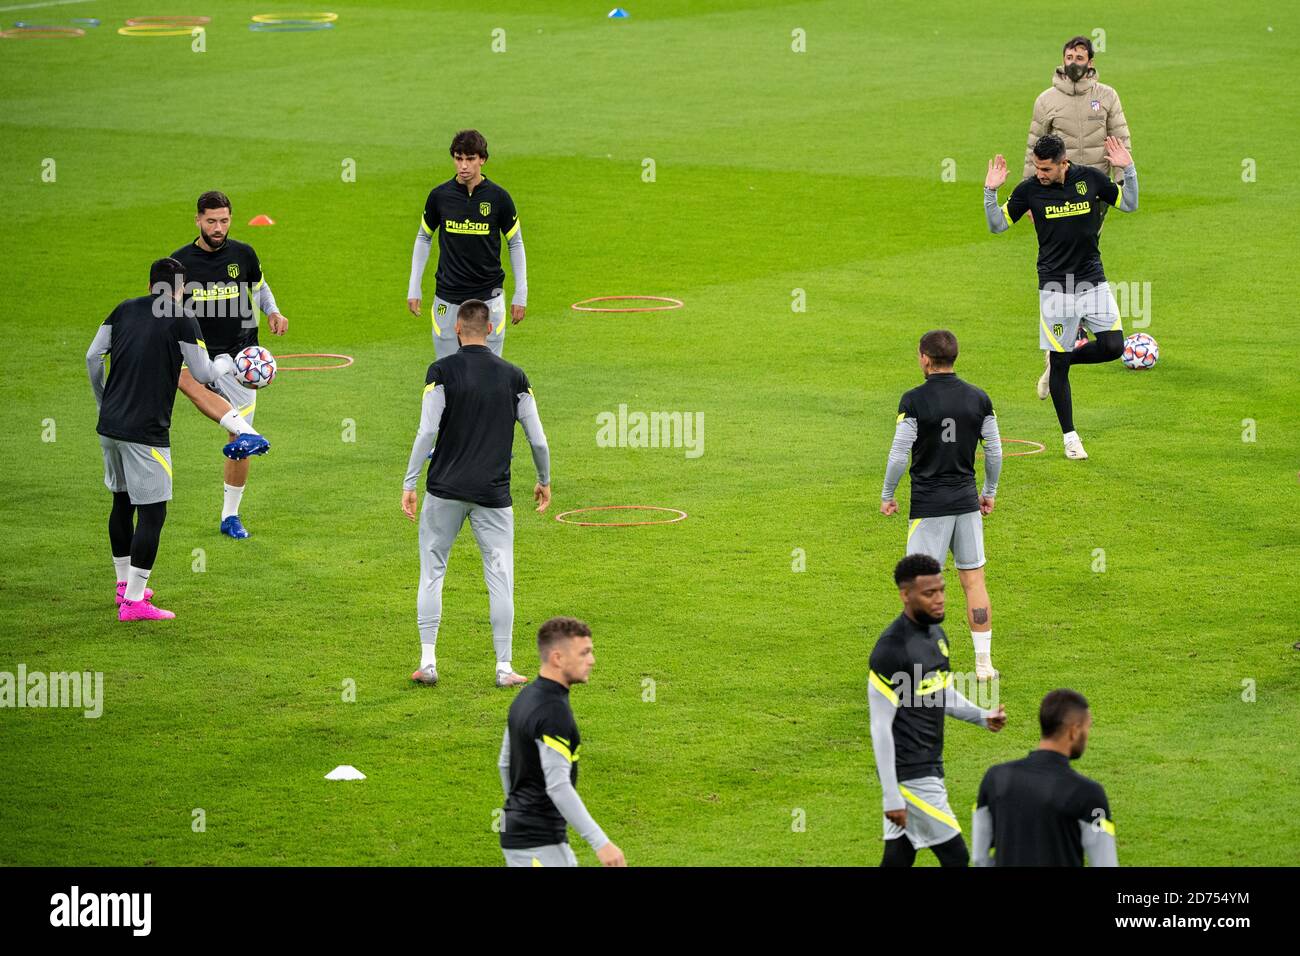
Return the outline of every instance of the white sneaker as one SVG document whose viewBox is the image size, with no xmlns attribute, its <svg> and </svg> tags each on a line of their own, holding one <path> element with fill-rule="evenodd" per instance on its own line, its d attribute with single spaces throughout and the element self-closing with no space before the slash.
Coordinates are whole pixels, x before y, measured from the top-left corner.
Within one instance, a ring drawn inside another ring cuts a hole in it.
<svg viewBox="0 0 1300 956">
<path fill-rule="evenodd" d="M 1088 456 L 1083 446 L 1081 441 L 1077 436 L 1066 441 L 1064 447 L 1065 458 L 1077 460 L 1086 460 Z"/>
<path fill-rule="evenodd" d="M 499 669 L 496 673 L 495 683 L 497 687 L 510 687 L 519 686 L 527 683 L 528 679 L 512 671 L 508 672 Z"/>
<path fill-rule="evenodd" d="M 995 680 L 1000 676 L 1000 672 L 991 665 L 991 655 L 981 654 L 976 654 L 976 673 L 977 681 L 984 681 Z"/>
<path fill-rule="evenodd" d="M 435 686 L 438 682 L 438 674 L 434 665 L 425 665 L 414 672 L 411 676 L 411 681 L 428 686 Z"/>
<path fill-rule="evenodd" d="M 1050 393 L 1050 352 L 1044 352 L 1047 367 L 1038 380 L 1036 389 L 1037 393 L 1037 397 L 1041 400 L 1048 398 Z"/>
</svg>

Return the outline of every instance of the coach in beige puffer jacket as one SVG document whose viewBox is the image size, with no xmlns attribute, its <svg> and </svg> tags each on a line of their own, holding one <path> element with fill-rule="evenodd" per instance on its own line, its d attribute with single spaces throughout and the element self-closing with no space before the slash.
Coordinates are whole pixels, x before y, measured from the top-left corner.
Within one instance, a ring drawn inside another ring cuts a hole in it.
<svg viewBox="0 0 1300 956">
<path fill-rule="evenodd" d="M 1096 69 L 1090 67 L 1080 80 L 1072 81 L 1066 74 L 1064 67 L 1058 66 L 1054 73 L 1052 86 L 1039 95 L 1034 105 L 1025 158 L 1024 174 L 1026 178 L 1035 174 L 1032 149 L 1039 137 L 1052 132 L 1064 140 L 1069 160 L 1075 164 L 1091 166 L 1110 176 L 1111 169 L 1106 159 L 1104 145 L 1107 136 L 1116 136 L 1126 148 L 1131 148 L 1129 131 L 1118 95 L 1114 89 L 1098 81 Z"/>
</svg>

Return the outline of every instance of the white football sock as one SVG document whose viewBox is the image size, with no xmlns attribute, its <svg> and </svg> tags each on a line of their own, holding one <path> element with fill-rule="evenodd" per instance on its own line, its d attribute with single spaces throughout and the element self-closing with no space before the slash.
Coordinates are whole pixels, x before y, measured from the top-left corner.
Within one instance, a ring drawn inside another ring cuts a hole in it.
<svg viewBox="0 0 1300 956">
<path fill-rule="evenodd" d="M 115 581 L 119 583 L 128 581 L 128 575 L 130 563 L 130 555 L 122 557 L 113 556 L 113 561 L 115 568 Z"/>
<path fill-rule="evenodd" d="M 508 674 L 513 673 L 513 670 L 511 661 L 498 661 L 496 665 L 496 669 L 498 673 L 503 673 Z"/>
<path fill-rule="evenodd" d="M 1071 431 L 1063 434 L 1063 443 L 1067 445 L 1073 440 L 1080 440 L 1077 431 Z"/>
<path fill-rule="evenodd" d="M 981 632 L 971 632 L 975 655 L 979 655 L 987 656 L 991 654 L 991 629 Z"/>
<path fill-rule="evenodd" d="M 222 514 L 223 521 L 227 518 L 239 514 L 239 510 L 244 490 L 244 486 L 232 486 L 228 484 L 224 484 L 224 500 Z"/>
<path fill-rule="evenodd" d="M 233 433 L 237 435 L 256 434 L 255 429 L 240 415 L 233 409 L 220 419 L 220 423 L 229 433 Z"/>
<path fill-rule="evenodd" d="M 436 644 L 421 643 L 421 669 L 428 666 L 433 666 L 436 670 Z"/>
<path fill-rule="evenodd" d="M 140 601 L 144 599 L 144 593 L 151 571 L 130 566 L 128 571 L 127 584 L 124 599 L 130 601 Z"/>
</svg>

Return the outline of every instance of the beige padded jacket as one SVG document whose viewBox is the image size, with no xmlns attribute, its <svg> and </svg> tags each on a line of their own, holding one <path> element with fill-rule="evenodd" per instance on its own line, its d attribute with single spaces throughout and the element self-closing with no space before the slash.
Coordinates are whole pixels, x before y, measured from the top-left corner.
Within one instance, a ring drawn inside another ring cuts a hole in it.
<svg viewBox="0 0 1300 956">
<path fill-rule="evenodd" d="M 1090 68 L 1083 78 L 1075 83 L 1066 76 L 1062 67 L 1057 67 L 1054 73 L 1052 86 L 1039 95 L 1035 101 L 1025 156 L 1024 177 L 1034 175 L 1032 149 L 1038 138 L 1051 132 L 1064 139 L 1070 163 L 1091 166 L 1108 175 L 1112 172 L 1105 155 L 1105 140 L 1107 136 L 1115 135 L 1126 148 L 1131 147 L 1129 130 L 1118 95 L 1113 88 L 1098 82 L 1096 68 Z"/>
</svg>

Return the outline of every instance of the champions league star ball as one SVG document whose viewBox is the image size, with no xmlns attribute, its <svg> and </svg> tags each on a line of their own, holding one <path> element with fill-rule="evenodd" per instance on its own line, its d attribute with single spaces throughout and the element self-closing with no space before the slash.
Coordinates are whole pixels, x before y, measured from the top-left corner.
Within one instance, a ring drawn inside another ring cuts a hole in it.
<svg viewBox="0 0 1300 956">
<path fill-rule="evenodd" d="M 1122 358 L 1123 363 L 1128 369 L 1140 370 L 1151 369 L 1156 363 L 1159 356 L 1159 350 L 1156 341 L 1149 335 L 1145 333 L 1135 333 L 1124 340 Z"/>
<path fill-rule="evenodd" d="M 277 370 L 276 361 L 269 351 L 258 344 L 244 349 L 234 357 L 235 369 L 234 374 L 237 382 L 247 388 L 261 388 L 270 384 L 274 378 Z"/>
</svg>

